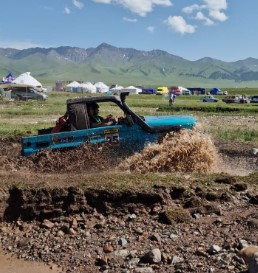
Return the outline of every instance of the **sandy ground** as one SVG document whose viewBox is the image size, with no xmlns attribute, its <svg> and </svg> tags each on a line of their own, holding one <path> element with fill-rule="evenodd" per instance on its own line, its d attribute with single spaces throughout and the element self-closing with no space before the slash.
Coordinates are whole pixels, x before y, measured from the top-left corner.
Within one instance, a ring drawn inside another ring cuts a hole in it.
<svg viewBox="0 0 258 273">
<path fill-rule="evenodd" d="M 34 262 L 30 262 L 18 259 L 13 256 L 9 254 L 5 254 L 0 248 L 0 273 L 54 273 L 61 272 L 57 267 L 53 266 L 52 267 L 41 263 Z"/>
</svg>

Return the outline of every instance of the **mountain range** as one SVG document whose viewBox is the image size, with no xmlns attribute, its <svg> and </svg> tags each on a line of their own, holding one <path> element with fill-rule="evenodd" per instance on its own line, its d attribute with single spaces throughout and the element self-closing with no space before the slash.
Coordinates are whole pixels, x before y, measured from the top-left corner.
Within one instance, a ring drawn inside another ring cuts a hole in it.
<svg viewBox="0 0 258 273">
<path fill-rule="evenodd" d="M 180 57 L 161 50 L 143 51 L 131 48 L 119 48 L 102 42 L 98 47 L 85 49 L 76 47 L 65 46 L 54 48 L 32 48 L 21 50 L 9 48 L 0 48 L 0 76 L 5 77 L 10 71 L 16 76 L 24 72 L 31 72 L 32 76 L 41 81 L 47 82 L 60 81 L 69 81 L 74 80 L 95 82 L 102 81 L 108 84 L 118 83 L 124 85 L 166 85 L 200 86 L 207 87 L 213 86 L 228 87 L 258 87 L 258 59 L 250 58 L 233 62 L 227 62 L 207 57 L 194 61 L 190 61 Z"/>
</svg>

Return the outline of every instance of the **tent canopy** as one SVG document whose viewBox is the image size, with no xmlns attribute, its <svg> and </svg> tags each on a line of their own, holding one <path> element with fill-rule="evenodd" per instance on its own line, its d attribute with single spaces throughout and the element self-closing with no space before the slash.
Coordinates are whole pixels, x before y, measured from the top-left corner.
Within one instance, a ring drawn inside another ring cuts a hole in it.
<svg viewBox="0 0 258 273">
<path fill-rule="evenodd" d="M 10 72 L 7 76 L 3 78 L 3 83 L 12 83 L 15 79 L 14 75 Z"/>
<path fill-rule="evenodd" d="M 20 84 L 25 84 L 34 86 L 38 87 L 42 87 L 42 84 L 29 74 L 32 72 L 26 72 L 22 74 L 17 77 L 13 82 L 13 83 Z"/>
<path fill-rule="evenodd" d="M 134 86 L 129 86 L 124 88 L 120 91 L 125 91 L 129 92 L 133 94 L 140 94 L 138 93 L 142 92 L 142 90 Z"/>
<path fill-rule="evenodd" d="M 69 87 L 77 87 L 81 84 L 76 81 L 74 81 L 70 83 L 66 86 Z"/>
<path fill-rule="evenodd" d="M 109 87 L 105 84 L 102 82 L 98 82 L 94 84 L 95 88 L 96 86 L 97 92 L 101 93 L 105 93 L 105 92 L 109 91 Z"/>
<path fill-rule="evenodd" d="M 78 87 L 78 91 L 84 93 L 96 93 L 97 91 L 96 85 L 95 87 L 92 83 L 88 82 L 87 82 L 80 84 Z"/>
</svg>

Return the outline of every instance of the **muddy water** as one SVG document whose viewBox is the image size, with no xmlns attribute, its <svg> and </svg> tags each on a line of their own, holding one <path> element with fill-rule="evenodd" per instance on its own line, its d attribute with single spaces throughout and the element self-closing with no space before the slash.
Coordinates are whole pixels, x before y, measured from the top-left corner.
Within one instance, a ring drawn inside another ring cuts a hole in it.
<svg viewBox="0 0 258 273">
<path fill-rule="evenodd" d="M 172 132 L 168 134 L 158 143 L 145 148 L 141 153 L 138 153 L 126 159 L 123 163 L 119 165 L 119 169 L 126 171 L 130 170 L 131 171 L 143 173 L 150 172 L 188 172 L 209 173 L 217 170 L 219 161 L 219 157 L 216 149 L 210 137 L 197 129 L 193 130 L 181 130 L 181 132 Z"/>
<path fill-rule="evenodd" d="M 224 154 L 218 154 L 217 150 L 210 136 L 206 134 L 200 128 L 192 130 L 181 130 L 181 132 L 172 132 L 168 134 L 156 144 L 152 144 L 139 153 L 137 153 L 130 157 L 124 158 L 114 156 L 114 148 L 109 146 L 89 145 L 85 145 L 76 149 L 49 151 L 42 151 L 28 158 L 19 156 L 20 152 L 17 146 L 4 148 L 6 146 L 0 147 L 0 171 L 13 171 L 37 173 L 51 173 L 54 175 L 60 173 L 82 173 L 109 170 L 111 167 L 114 171 L 114 166 L 118 166 L 117 171 L 122 171 L 143 173 L 150 172 L 179 172 L 216 173 L 224 172 L 233 175 L 247 175 L 258 170 L 258 156 L 252 158 L 250 155 L 246 156 L 241 152 L 236 156 L 228 156 Z M 242 151 L 242 146 L 238 148 Z M 230 143 L 230 146 L 235 145 Z"/>
</svg>

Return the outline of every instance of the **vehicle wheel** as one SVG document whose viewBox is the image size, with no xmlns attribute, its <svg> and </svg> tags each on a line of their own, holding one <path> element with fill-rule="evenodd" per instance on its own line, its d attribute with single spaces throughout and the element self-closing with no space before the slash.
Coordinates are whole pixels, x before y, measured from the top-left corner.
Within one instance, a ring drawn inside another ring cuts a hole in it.
<svg viewBox="0 0 258 273">
<path fill-rule="evenodd" d="M 14 100 L 19 101 L 21 100 L 21 97 L 17 95 L 15 95 L 14 98 Z"/>
</svg>

